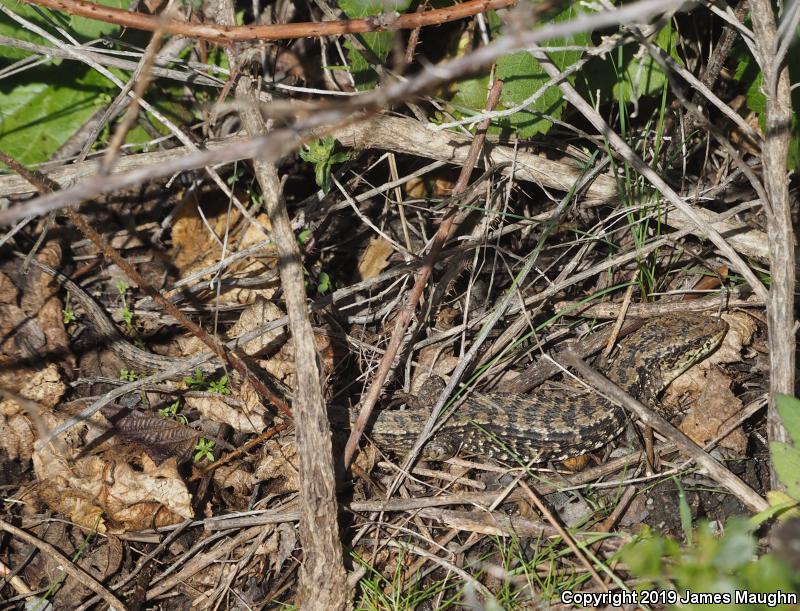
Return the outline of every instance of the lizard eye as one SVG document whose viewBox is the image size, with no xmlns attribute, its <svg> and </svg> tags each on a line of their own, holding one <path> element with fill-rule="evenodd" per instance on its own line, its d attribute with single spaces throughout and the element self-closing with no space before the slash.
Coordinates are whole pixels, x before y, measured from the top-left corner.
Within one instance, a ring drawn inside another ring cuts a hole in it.
<svg viewBox="0 0 800 611">
<path fill-rule="evenodd" d="M 435 461 L 444 461 L 454 456 L 458 448 L 458 446 L 450 440 L 445 439 L 435 438 L 424 447 L 422 454 L 425 459 Z"/>
</svg>

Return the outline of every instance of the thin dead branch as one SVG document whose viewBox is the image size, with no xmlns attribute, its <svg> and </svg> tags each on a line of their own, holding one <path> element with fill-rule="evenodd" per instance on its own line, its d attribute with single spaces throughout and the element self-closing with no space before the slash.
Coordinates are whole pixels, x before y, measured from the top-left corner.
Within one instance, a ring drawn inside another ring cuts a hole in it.
<svg viewBox="0 0 800 611">
<path fill-rule="evenodd" d="M 343 551 L 339 533 L 336 487 L 330 427 L 322 391 L 322 376 L 319 369 L 313 331 L 308 315 L 303 267 L 300 252 L 281 194 L 280 180 L 274 165 L 268 161 L 256 158 L 253 163 L 271 223 L 273 236 L 279 259 L 279 270 L 294 349 L 297 378 L 293 408 L 296 420 L 296 440 L 300 461 L 301 509 L 300 536 L 304 553 L 304 561 L 300 571 L 299 594 L 304 608 L 345 609 L 351 597 L 343 564 Z M 258 109 L 258 98 L 250 78 L 241 77 L 236 92 L 237 98 L 245 104 L 241 115 L 244 126 L 251 135 L 261 135 L 268 131 Z"/>
<path fill-rule="evenodd" d="M 0 529 L 36 548 L 56 561 L 61 569 L 71 577 L 97 594 L 104 602 L 117 611 L 125 611 L 127 607 L 120 600 L 93 577 L 76 565 L 67 557 L 60 552 L 52 545 L 32 535 L 26 531 L 16 527 L 0 519 Z"/>
<path fill-rule="evenodd" d="M 765 141 L 762 147 L 763 179 L 769 200 L 763 203 L 768 222 L 770 261 L 770 291 L 767 312 L 769 332 L 770 398 L 767 422 L 767 430 L 770 441 L 789 443 L 788 434 L 775 407 L 775 397 L 780 394 L 794 395 L 795 388 L 796 339 L 794 293 L 796 289 L 795 242 L 791 212 L 787 166 L 793 113 L 788 68 L 779 56 L 780 40 L 777 34 L 772 4 L 765 0 L 750 0 L 751 14 L 759 52 L 758 60 L 763 73 L 763 88 L 766 98 L 766 128 Z M 771 478 L 773 488 L 782 486 L 773 469 Z"/>
<path fill-rule="evenodd" d="M 255 26 L 229 26 L 213 24 L 195 24 L 172 19 L 164 20 L 163 27 L 165 33 L 225 44 L 246 41 L 270 41 L 309 37 L 333 36 L 345 34 L 399 30 L 435 25 L 470 17 L 482 12 L 509 7 L 517 0 L 470 0 L 453 6 L 417 13 L 381 15 L 362 19 Z M 24 0 L 31 4 L 35 4 L 74 15 L 136 29 L 155 32 L 161 26 L 159 17 L 110 7 L 82 0 Z"/>
<path fill-rule="evenodd" d="M 425 286 L 433 271 L 433 266 L 446 242 L 457 229 L 457 208 L 452 206 L 442 221 L 418 273 L 414 284 L 396 320 L 392 335 L 372 383 L 361 404 L 358 416 L 347 442 L 344 461 L 346 466 L 350 465 L 373 409 L 377 403 L 393 367 L 394 361 L 401 348 L 406 331 L 413 317 Z M 456 197 L 465 191 L 470 175 L 485 141 L 485 135 L 490 123 L 490 119 L 484 119 L 481 123 L 469 151 L 467 160 L 453 189 L 453 196 Z M 487 109 L 492 110 L 498 102 L 502 88 L 502 81 L 495 80 L 487 98 Z M 423 431 L 421 442 L 429 431 Z"/>
</svg>

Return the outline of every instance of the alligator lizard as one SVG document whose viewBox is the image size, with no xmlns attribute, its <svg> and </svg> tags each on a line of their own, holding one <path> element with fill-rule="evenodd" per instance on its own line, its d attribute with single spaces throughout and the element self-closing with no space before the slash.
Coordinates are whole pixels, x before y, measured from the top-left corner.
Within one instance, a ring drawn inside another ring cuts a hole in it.
<svg viewBox="0 0 800 611">
<path fill-rule="evenodd" d="M 540 389 L 524 395 L 507 393 L 471 394 L 423 448 L 422 457 L 441 461 L 457 451 L 507 460 L 515 456 L 524 461 L 562 460 L 592 451 L 608 443 L 621 433 L 627 421 L 626 411 L 597 394 Z M 665 415 L 655 398 L 665 387 L 693 364 L 707 356 L 719 346 L 729 326 L 723 321 L 695 313 L 677 313 L 649 320 L 640 329 L 623 339 L 610 363 L 603 371 L 610 380 L 641 401 Z M 404 410 L 383 410 L 376 415 L 366 432 L 380 448 L 400 454 L 407 452 L 419 436 L 429 414 L 418 407 Z"/>
</svg>

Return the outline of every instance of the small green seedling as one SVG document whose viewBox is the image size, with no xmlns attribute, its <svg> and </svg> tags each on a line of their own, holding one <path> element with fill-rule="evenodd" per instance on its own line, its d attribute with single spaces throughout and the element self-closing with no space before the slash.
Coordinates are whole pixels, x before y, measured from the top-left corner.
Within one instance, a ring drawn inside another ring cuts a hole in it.
<svg viewBox="0 0 800 611">
<path fill-rule="evenodd" d="M 219 380 L 215 381 L 208 381 L 208 391 L 213 392 L 220 394 L 226 395 L 230 395 L 232 393 L 228 387 L 229 380 L 227 375 L 223 375 Z"/>
<path fill-rule="evenodd" d="M 329 136 L 323 139 L 317 139 L 307 144 L 304 149 L 300 151 L 300 157 L 304 160 L 314 165 L 315 169 L 315 180 L 317 185 L 326 193 L 330 190 L 331 180 L 331 172 L 334 165 L 350 160 L 352 157 L 352 152 L 334 152 L 336 140 L 333 137 Z"/>
<path fill-rule="evenodd" d="M 72 307 L 66 306 L 62 311 L 62 320 L 64 325 L 68 325 L 70 323 L 76 321 L 77 317 L 75 313 L 71 308 Z"/>
<path fill-rule="evenodd" d="M 219 380 L 207 380 L 203 371 L 199 368 L 194 371 L 193 377 L 185 377 L 184 381 L 189 388 L 199 391 L 207 391 L 230 396 L 231 392 L 229 386 L 229 379 L 227 375 L 223 375 Z"/>
<path fill-rule="evenodd" d="M 124 369 L 120 369 L 120 379 L 124 381 L 131 382 L 138 380 L 141 376 L 137 372 L 130 370 Z"/>
<path fill-rule="evenodd" d="M 119 280 L 116 284 L 116 288 L 122 300 L 122 305 L 121 316 L 126 325 L 130 333 L 136 333 L 133 326 L 134 314 L 127 302 L 126 295 L 127 290 L 131 287 L 123 280 Z"/>
<path fill-rule="evenodd" d="M 213 452 L 213 448 L 215 447 L 215 442 L 202 437 L 197 443 L 195 447 L 195 452 L 193 458 L 194 462 L 199 462 L 203 460 L 207 460 L 212 463 L 215 459 Z"/>
<path fill-rule="evenodd" d="M 185 377 L 184 380 L 185 384 L 190 388 L 198 390 L 205 390 L 207 385 L 205 379 L 203 371 L 199 368 L 197 368 L 191 377 Z"/>
<path fill-rule="evenodd" d="M 174 401 L 174 402 L 163 408 L 159 409 L 159 414 L 163 417 L 174 420 L 182 424 L 186 425 L 188 422 L 187 418 L 183 415 L 178 412 L 180 403 L 179 399 Z"/>
</svg>

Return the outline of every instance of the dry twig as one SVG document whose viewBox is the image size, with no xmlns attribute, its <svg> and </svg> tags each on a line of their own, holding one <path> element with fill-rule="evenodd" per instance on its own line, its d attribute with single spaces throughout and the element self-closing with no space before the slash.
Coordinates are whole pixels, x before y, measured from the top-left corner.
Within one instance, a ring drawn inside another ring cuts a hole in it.
<svg viewBox="0 0 800 611">
<path fill-rule="evenodd" d="M 159 17 L 110 7 L 82 0 L 24 0 L 27 2 L 87 18 L 145 31 L 155 31 L 162 26 L 165 33 L 216 42 L 222 44 L 230 44 L 234 42 L 280 40 L 307 37 L 336 36 L 345 34 L 407 29 L 439 24 L 469 17 L 488 10 L 495 10 L 513 5 L 517 0 L 471 0 L 452 6 L 419 13 L 411 13 L 400 15 L 381 15 L 362 19 L 253 26 L 236 26 L 190 23 L 172 19 L 160 23 Z"/>
<path fill-rule="evenodd" d="M 278 254 L 279 270 L 295 354 L 296 384 L 293 408 L 296 420 L 296 440 L 299 458 L 301 519 L 300 536 L 304 553 L 304 561 L 300 571 L 299 593 L 304 608 L 344 609 L 350 597 L 343 562 L 343 551 L 339 535 L 338 510 L 330 426 L 322 391 L 322 376 L 320 372 L 312 327 L 308 317 L 303 266 L 297 242 L 281 194 L 280 180 L 274 164 L 256 157 L 253 162 L 271 224 L 274 241 Z M 261 135 L 267 131 L 258 108 L 258 99 L 250 78 L 242 77 L 235 94 L 245 104 L 241 115 L 244 126 L 251 135 Z"/>
</svg>

